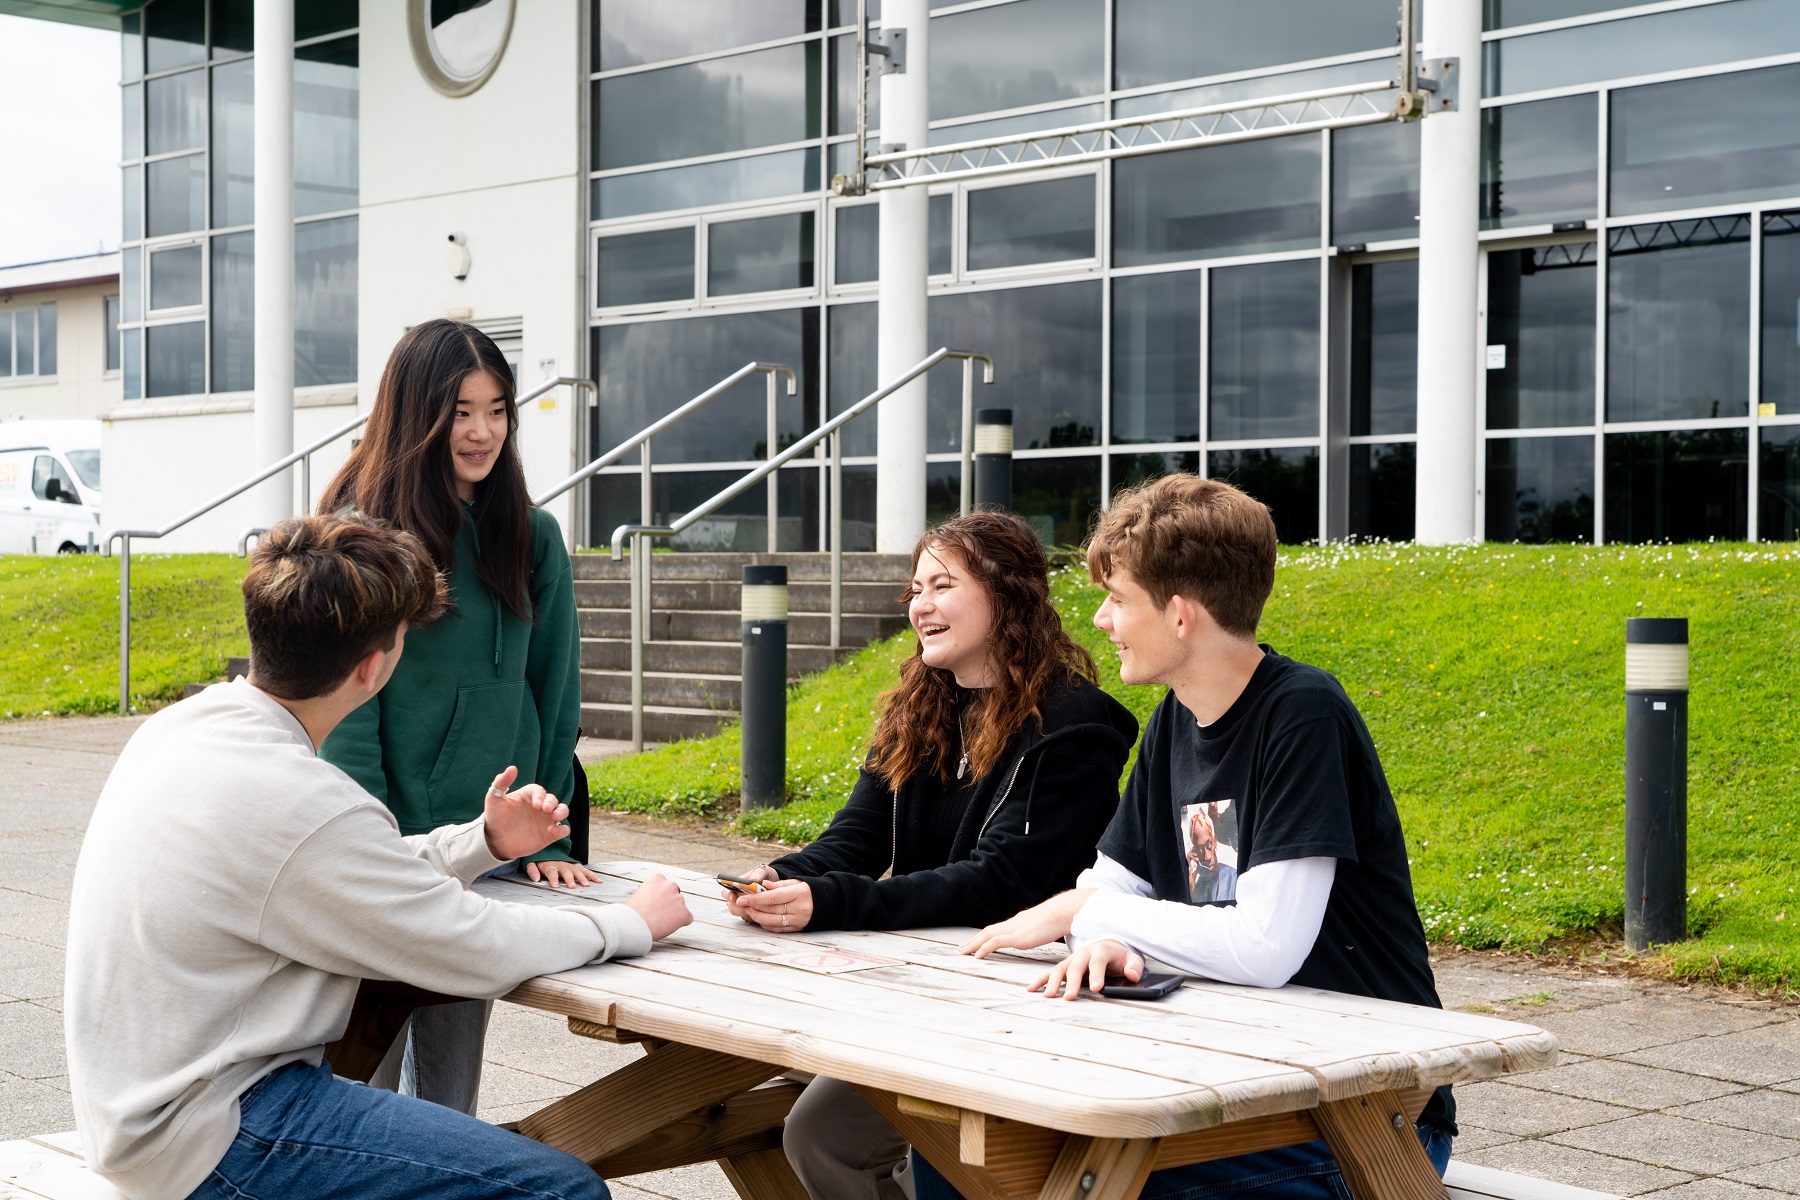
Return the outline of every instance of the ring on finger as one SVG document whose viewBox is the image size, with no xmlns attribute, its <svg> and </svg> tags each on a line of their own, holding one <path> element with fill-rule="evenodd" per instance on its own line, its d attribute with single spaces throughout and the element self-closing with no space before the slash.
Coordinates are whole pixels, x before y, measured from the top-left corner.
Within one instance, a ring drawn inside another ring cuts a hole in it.
<svg viewBox="0 0 1800 1200">
<path fill-rule="evenodd" d="M 782 926 L 786 928 L 789 924 L 789 917 L 784 913 L 782 916 Z"/>
</svg>

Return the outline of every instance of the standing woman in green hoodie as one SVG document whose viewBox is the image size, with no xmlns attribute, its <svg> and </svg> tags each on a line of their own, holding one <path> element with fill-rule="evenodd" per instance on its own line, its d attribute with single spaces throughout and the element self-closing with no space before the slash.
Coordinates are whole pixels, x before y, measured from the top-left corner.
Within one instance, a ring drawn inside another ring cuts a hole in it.
<svg viewBox="0 0 1800 1200">
<path fill-rule="evenodd" d="M 530 503 L 516 441 L 518 418 L 511 370 L 491 338 L 470 325 L 437 318 L 411 329 L 392 350 L 365 433 L 320 500 L 321 514 L 353 509 L 416 534 L 450 582 L 450 607 L 444 618 L 407 634 L 407 650 L 385 690 L 346 719 L 321 747 L 320 756 L 341 768 L 392 810 L 404 836 L 479 817 L 481 797 L 499 771 L 517 766 L 516 786 L 537 783 L 559 798 L 574 794 L 574 747 L 579 734 L 580 656 L 570 561 L 556 520 Z M 397 1080 L 389 1063 L 386 1082 L 403 1092 L 472 1114 L 475 1110 L 490 1001 L 470 1001 L 419 1009 L 412 1019 Z M 566 839 L 517 864 L 530 878 L 557 886 L 583 886 L 596 878 L 571 858 Z"/>
</svg>

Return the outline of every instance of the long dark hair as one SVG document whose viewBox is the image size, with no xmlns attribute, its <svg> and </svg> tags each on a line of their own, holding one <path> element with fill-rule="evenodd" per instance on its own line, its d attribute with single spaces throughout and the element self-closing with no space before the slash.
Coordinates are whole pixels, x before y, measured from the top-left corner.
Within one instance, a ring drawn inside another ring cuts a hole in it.
<svg viewBox="0 0 1800 1200">
<path fill-rule="evenodd" d="M 1078 675 L 1094 682 L 1097 670 L 1089 652 L 1070 639 L 1048 597 L 1048 559 L 1034 530 L 1023 519 L 1008 513 L 978 512 L 944 522 L 923 534 L 911 553 L 914 572 L 923 551 L 952 556 L 990 598 L 994 621 L 987 648 L 996 671 L 994 686 L 978 691 L 967 713 L 966 750 L 976 780 L 994 770 L 1008 741 L 1034 716 L 1041 720 L 1040 706 L 1053 689 Z M 900 685 L 884 696 L 882 713 L 871 745 L 870 766 L 890 787 L 896 788 L 920 769 L 929 769 L 948 782 L 960 739 L 952 672 L 926 665 L 918 643 L 902 665 Z"/>
<path fill-rule="evenodd" d="M 317 511 L 324 516 L 351 508 L 417 535 L 440 570 L 447 574 L 454 568 L 454 540 L 466 517 L 458 497 L 450 439 L 458 398 L 465 377 L 483 370 L 500 385 L 507 415 L 507 436 L 489 475 L 475 487 L 478 578 L 512 614 L 530 621 L 529 582 L 531 570 L 530 501 L 517 448 L 518 415 L 511 369 L 492 339 L 471 325 L 435 318 L 412 328 L 397 342 L 384 369 L 370 418 L 357 445 L 323 494 Z"/>
</svg>

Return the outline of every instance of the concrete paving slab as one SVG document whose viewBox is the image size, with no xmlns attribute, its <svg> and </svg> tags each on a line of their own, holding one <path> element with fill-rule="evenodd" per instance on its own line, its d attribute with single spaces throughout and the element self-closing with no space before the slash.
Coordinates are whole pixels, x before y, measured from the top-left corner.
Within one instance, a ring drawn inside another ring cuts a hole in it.
<svg viewBox="0 0 1800 1200">
<path fill-rule="evenodd" d="M 1786 1159 L 1800 1149 L 1800 1142 L 1753 1131 L 1728 1128 L 1663 1113 L 1644 1113 L 1612 1122 L 1551 1135 L 1548 1140 L 1564 1145 L 1620 1156 L 1697 1175 L 1713 1175 L 1730 1169 Z"/>
<path fill-rule="evenodd" d="M 1462 1117 L 1459 1098 L 1458 1128 L 1459 1134 L 1454 1143 L 1454 1156 L 1462 1157 L 1476 1151 L 1520 1140 L 1514 1135 L 1473 1125 Z"/>
<path fill-rule="evenodd" d="M 1749 1130 L 1800 1140 L 1800 1102 L 1792 1094 L 1768 1089 L 1759 1089 L 1681 1106 L 1670 1111 L 1677 1115 L 1720 1125 Z"/>
<path fill-rule="evenodd" d="M 1651 1193 L 1655 1200 L 1774 1200 L 1773 1193 L 1762 1188 L 1715 1177 Z"/>
<path fill-rule="evenodd" d="M 1518 1086 L 1505 1082 L 1495 1081 L 1455 1087 L 1458 1123 L 1461 1127 L 1465 1120 L 1516 1137 L 1539 1137 L 1580 1127 L 1614 1121 L 1635 1111 L 1612 1104 Z"/>
<path fill-rule="evenodd" d="M 70 898 L 74 859 L 70 859 L 64 866 L 40 857 L 13 853 L 6 850 L 4 842 L 0 842 L 0 888 L 19 891 L 67 904 Z"/>
<path fill-rule="evenodd" d="M 1682 1172 L 1545 1141 L 1519 1141 L 1457 1157 L 1478 1165 L 1530 1175 L 1564 1184 L 1625 1196 L 1634 1196 L 1690 1182 L 1695 1177 Z"/>
<path fill-rule="evenodd" d="M 1719 1036 L 1703 1037 L 1619 1056 L 1626 1061 L 1684 1071 L 1689 1073 L 1747 1084 L 1766 1085 L 1800 1079 L 1800 1020 L 1789 1019 Z"/>
<path fill-rule="evenodd" d="M 643 1055 L 641 1045 L 619 1045 L 570 1034 L 565 1018 L 500 1001 L 495 1006 L 487 1035 L 485 1061 L 532 1072 L 561 1081 L 570 1088 L 584 1086 Z"/>
<path fill-rule="evenodd" d="M 59 1002 L 65 980 L 62 956 L 58 953 L 54 962 L 39 966 L 0 968 L 0 996 L 13 999 L 43 1001 L 54 1000 Z"/>
<path fill-rule="evenodd" d="M 563 1097 L 571 1090 L 565 1083 L 536 1074 L 489 1062 L 483 1068 L 478 1116 L 488 1120 L 484 1110 L 489 1106 L 510 1108 L 523 1105 L 529 1110 L 535 1110 Z"/>
<path fill-rule="evenodd" d="M 1752 1167 L 1733 1169 L 1723 1177 L 1790 1194 L 1800 1194 L 1800 1155 L 1794 1158 Z"/>
<path fill-rule="evenodd" d="M 15 1001 L 0 1005 L 0 1066 L 8 1073 L 25 1079 L 42 1080 L 67 1074 L 62 1021 L 57 1013 L 46 1007 L 26 1001 Z"/>
<path fill-rule="evenodd" d="M 0 1082 L 0 1128 L 4 1128 L 9 1136 L 23 1137 L 69 1129 L 74 1125 L 72 1101 L 68 1093 L 34 1080 L 13 1079 Z"/>
<path fill-rule="evenodd" d="M 1620 1055 L 1692 1039 L 1753 1028 L 1782 1018 L 1769 1010 L 1717 1003 L 1660 993 L 1653 997 L 1639 996 L 1612 1004 L 1565 1013 L 1546 1011 L 1531 1022 L 1556 1034 L 1565 1050 L 1589 1055 Z"/>
<path fill-rule="evenodd" d="M 1634 994 L 1626 980 L 1609 977 L 1590 977 L 1573 974 L 1548 976 L 1542 970 L 1523 972 L 1508 961 L 1467 954 L 1439 954 L 1432 957 L 1439 995 L 1446 1008 L 1466 1009 L 1482 1004 L 1500 1010 L 1519 998 L 1549 992 L 1547 1004 L 1553 1011 L 1590 1007 L 1631 998 Z"/>
<path fill-rule="evenodd" d="M 716 1164 L 706 1163 L 664 1171 L 625 1177 L 626 1185 L 658 1197 L 665 1197 L 669 1200 L 739 1200 L 737 1193 Z"/>
<path fill-rule="evenodd" d="M 1672 1071 L 1603 1059 L 1594 1059 L 1569 1066 L 1511 1077 L 1516 1085 L 1601 1102 L 1622 1104 L 1636 1109 L 1655 1110 L 1715 1097 L 1743 1089 L 1737 1085 Z"/>
<path fill-rule="evenodd" d="M 13 936 L 9 934 L 0 935 L 0 970 L 19 969 L 61 969 L 64 953 L 61 948 Z"/>
</svg>

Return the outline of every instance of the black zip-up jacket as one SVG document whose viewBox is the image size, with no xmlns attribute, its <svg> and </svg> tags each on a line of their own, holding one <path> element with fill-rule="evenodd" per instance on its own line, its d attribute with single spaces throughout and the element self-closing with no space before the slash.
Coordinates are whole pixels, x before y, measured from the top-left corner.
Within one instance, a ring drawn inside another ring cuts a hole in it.
<svg viewBox="0 0 1800 1200">
<path fill-rule="evenodd" d="M 953 840 L 947 862 L 922 861 L 920 850 L 929 797 L 936 794 L 927 772 L 919 772 L 893 791 L 865 767 L 847 802 L 820 837 L 804 849 L 770 863 L 782 878 L 804 878 L 812 887 L 813 911 L 807 929 L 897 929 L 950 925 L 981 926 L 1004 919 L 1072 886 L 1078 874 L 1095 862 L 1096 844 L 1118 807 L 1118 781 L 1138 732 L 1138 722 L 1124 707 L 1093 684 L 1079 677 L 1041 704 L 1042 721 L 1030 720 L 1008 743 L 994 769 L 976 785 Z"/>
</svg>

